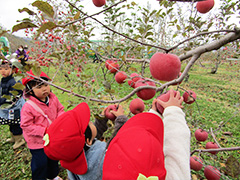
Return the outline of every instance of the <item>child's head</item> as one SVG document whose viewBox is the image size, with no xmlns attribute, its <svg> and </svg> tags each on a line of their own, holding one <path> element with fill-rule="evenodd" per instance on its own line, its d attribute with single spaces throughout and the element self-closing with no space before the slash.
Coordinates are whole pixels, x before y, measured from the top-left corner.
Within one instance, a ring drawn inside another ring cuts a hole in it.
<svg viewBox="0 0 240 180">
<path fill-rule="evenodd" d="M 29 76 L 26 77 L 22 79 L 22 84 L 26 86 L 25 95 L 31 95 L 35 96 L 39 99 L 43 101 L 45 101 L 47 96 L 50 94 L 50 88 L 49 84 L 44 82 L 41 80 L 42 79 L 44 80 L 47 81 L 51 79 L 43 72 L 42 71 L 39 77 L 40 79 L 37 79 L 33 77 Z M 27 73 L 34 76 L 35 76 L 31 70 L 28 72 Z"/>
<path fill-rule="evenodd" d="M 6 60 L 1 60 L 0 67 L 0 73 L 2 76 L 3 77 L 7 77 L 14 73 L 15 73 L 16 69 L 16 67 L 12 65 L 10 61 Z"/>
</svg>

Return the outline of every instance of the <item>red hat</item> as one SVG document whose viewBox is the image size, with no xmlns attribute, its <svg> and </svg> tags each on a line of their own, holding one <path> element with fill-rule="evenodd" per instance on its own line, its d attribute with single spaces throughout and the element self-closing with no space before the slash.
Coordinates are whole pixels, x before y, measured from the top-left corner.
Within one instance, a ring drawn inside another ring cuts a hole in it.
<svg viewBox="0 0 240 180">
<path fill-rule="evenodd" d="M 66 112 L 61 115 L 55 120 L 53 122 L 49 127 L 44 138 L 45 143 L 44 146 L 44 151 L 49 158 L 55 160 L 60 160 L 61 166 L 76 174 L 85 174 L 87 171 L 87 163 L 83 149 L 85 144 L 85 137 L 84 133 L 89 123 L 90 117 L 90 111 L 89 107 L 86 102 L 81 103 L 72 110 Z"/>
<path fill-rule="evenodd" d="M 131 118 L 125 123 L 111 142 L 107 150 L 104 161 L 103 166 L 103 176 L 102 180 L 137 180 L 138 176 L 150 177 L 154 177 L 159 179 L 165 179 L 166 172 L 164 163 L 163 144 L 163 123 L 160 117 L 154 114 L 145 112 L 147 113 L 141 113 L 136 115 Z"/>
<path fill-rule="evenodd" d="M 34 77 L 30 76 L 28 76 L 22 79 L 22 83 L 25 87 L 26 85 L 29 81 L 30 81 L 34 79 Z M 50 79 L 47 75 L 47 74 L 42 71 L 39 76 L 41 78 L 46 78 L 50 80 Z M 31 69 L 30 71 L 26 72 L 31 75 L 36 76 L 32 71 Z"/>
</svg>

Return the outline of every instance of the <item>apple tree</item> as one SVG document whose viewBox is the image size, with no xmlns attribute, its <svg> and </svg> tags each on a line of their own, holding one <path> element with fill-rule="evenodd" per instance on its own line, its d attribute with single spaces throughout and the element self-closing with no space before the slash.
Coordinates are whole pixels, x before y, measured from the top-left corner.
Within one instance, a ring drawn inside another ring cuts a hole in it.
<svg viewBox="0 0 240 180">
<path fill-rule="evenodd" d="M 129 117 L 150 107 L 153 98 L 166 96 L 169 88 L 182 91 L 184 95 L 184 102 L 188 104 L 197 103 L 197 95 L 190 89 L 186 89 L 181 83 L 188 80 L 190 71 L 197 62 L 204 68 L 204 62 L 209 62 L 212 67 L 212 74 L 216 73 L 219 66 L 228 58 L 240 59 L 240 48 L 239 44 L 240 34 L 239 20 L 240 4 L 239 0 L 221 0 L 217 1 L 211 0 L 159 0 L 158 7 L 152 7 L 150 1 L 145 8 L 137 1 L 126 2 L 128 0 L 114 1 L 116 0 L 101 1 L 93 0 L 93 4 L 99 8 L 98 12 L 94 14 L 86 11 L 81 1 L 76 0 L 48 1 L 34 1 L 31 7 L 24 7 L 19 9 L 20 13 L 27 13 L 29 17 L 22 20 L 12 28 L 12 32 L 25 29 L 26 35 L 32 38 L 33 45 L 30 49 L 30 58 L 26 65 L 19 67 L 26 74 L 29 69 L 33 69 L 37 75 L 41 69 L 47 70 L 52 76 L 53 81 L 48 83 L 58 89 L 76 98 L 68 101 L 68 107 L 72 107 L 81 101 L 87 101 L 93 111 L 99 112 L 110 104 L 112 109 L 116 108 L 116 104 L 120 103 L 128 108 L 130 103 Z M 239 151 L 240 147 L 223 148 L 218 142 L 215 135 L 216 131 L 210 128 L 207 133 L 211 135 L 213 142 L 209 142 L 207 147 L 202 149 L 203 138 L 206 142 L 206 131 L 196 125 L 191 130 L 196 131 L 195 135 L 197 139 L 193 136 L 191 166 L 193 170 L 193 177 L 211 177 L 211 172 L 216 171 L 217 177 L 239 177 L 239 169 L 235 169 L 230 173 L 228 168 L 222 170 L 219 163 L 214 167 L 215 162 L 220 161 L 217 156 L 217 152 Z M 239 163 L 235 157 L 229 155 L 226 163 L 230 164 L 229 167 Z M 208 152 L 214 152 L 212 157 L 208 158 Z M 198 174 L 204 165 L 205 170 Z M 211 164 L 211 159 L 216 160 Z M 229 21 L 234 17 L 235 21 Z M 137 103 L 132 102 L 134 99 Z"/>
</svg>

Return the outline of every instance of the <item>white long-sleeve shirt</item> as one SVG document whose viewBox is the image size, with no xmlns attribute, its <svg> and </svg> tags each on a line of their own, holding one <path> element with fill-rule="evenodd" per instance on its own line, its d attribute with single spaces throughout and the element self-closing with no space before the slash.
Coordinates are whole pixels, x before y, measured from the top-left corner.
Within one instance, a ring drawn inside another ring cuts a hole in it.
<svg viewBox="0 0 240 180">
<path fill-rule="evenodd" d="M 165 107 L 162 118 L 164 125 L 164 147 L 165 163 L 165 167 L 167 172 L 166 176 L 166 180 L 190 180 L 191 178 L 190 167 L 190 132 L 189 128 L 186 123 L 185 117 L 185 113 L 182 110 L 182 109 L 176 106 L 170 106 L 166 108 Z M 157 112 L 151 109 L 149 112 L 159 115 L 161 117 Z"/>
</svg>

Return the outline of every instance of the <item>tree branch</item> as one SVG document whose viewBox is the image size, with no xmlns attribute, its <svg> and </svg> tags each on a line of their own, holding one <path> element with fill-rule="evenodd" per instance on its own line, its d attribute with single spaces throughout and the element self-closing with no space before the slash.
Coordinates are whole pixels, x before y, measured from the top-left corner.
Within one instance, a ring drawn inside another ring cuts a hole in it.
<svg viewBox="0 0 240 180">
<path fill-rule="evenodd" d="M 212 149 L 196 149 L 191 152 L 191 156 L 196 152 L 214 152 L 227 151 L 231 151 L 240 150 L 240 147 L 232 147 L 228 148 L 224 148 Z"/>
</svg>

